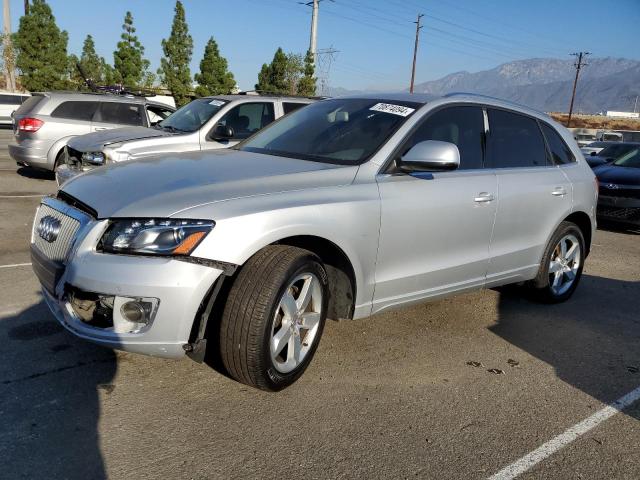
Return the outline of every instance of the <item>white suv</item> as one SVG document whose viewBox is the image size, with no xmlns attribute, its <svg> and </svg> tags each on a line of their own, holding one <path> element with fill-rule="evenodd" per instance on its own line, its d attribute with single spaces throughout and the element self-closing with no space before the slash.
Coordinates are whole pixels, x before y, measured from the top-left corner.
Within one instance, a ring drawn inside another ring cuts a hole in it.
<svg viewBox="0 0 640 480">
<path fill-rule="evenodd" d="M 596 181 L 569 132 L 544 114 L 487 97 L 456 95 L 432 101 L 420 95 L 399 94 L 322 100 L 286 116 L 232 149 L 172 155 L 100 168 L 67 182 L 55 198 L 45 198 L 35 218 L 31 249 L 34 268 L 42 284 L 44 298 L 60 322 L 74 334 L 103 345 L 139 353 L 176 358 L 188 355 L 202 361 L 206 347 L 218 353 L 230 375 L 242 382 L 267 390 L 278 390 L 294 382 L 306 369 L 318 345 L 326 318 L 361 318 L 383 311 L 478 288 L 523 282 L 543 302 L 559 302 L 568 299 L 577 287 L 595 228 Z"/>
</svg>

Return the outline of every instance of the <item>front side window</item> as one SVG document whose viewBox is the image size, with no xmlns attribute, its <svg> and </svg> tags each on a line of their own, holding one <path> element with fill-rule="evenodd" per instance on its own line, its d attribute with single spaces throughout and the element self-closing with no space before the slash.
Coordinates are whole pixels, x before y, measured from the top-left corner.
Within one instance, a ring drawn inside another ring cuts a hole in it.
<svg viewBox="0 0 640 480">
<path fill-rule="evenodd" d="M 502 110 L 488 109 L 489 129 L 486 164 L 486 168 L 506 168 L 543 166 L 547 164 L 546 147 L 537 121 L 530 117 Z"/>
<path fill-rule="evenodd" d="M 177 132 L 194 132 L 198 130 L 214 116 L 229 101 L 215 98 L 200 98 L 193 101 L 182 107 L 157 124 L 158 128 L 164 129 Z"/>
<path fill-rule="evenodd" d="M 442 109 L 429 116 L 410 137 L 403 147 L 402 155 L 416 144 L 423 141 L 432 140 L 444 141 L 455 144 L 458 148 L 460 155 L 460 169 L 479 169 L 483 166 L 484 119 L 481 107 L 471 106 L 459 106 Z"/>
<path fill-rule="evenodd" d="M 100 103 L 91 101 L 68 101 L 60 104 L 52 111 L 51 116 L 57 118 L 62 118 L 78 120 L 91 121 Z M 22 105 L 26 105 L 29 102 L 26 102 Z"/>
<path fill-rule="evenodd" d="M 547 142 L 552 159 L 552 163 L 557 165 L 575 162 L 575 159 L 570 149 L 555 130 L 547 124 L 542 123 L 542 129 Z"/>
<path fill-rule="evenodd" d="M 323 100 L 293 112 L 257 134 L 239 146 L 240 150 L 300 159 L 345 165 L 356 165 L 364 162 L 380 148 L 387 140 L 422 104 L 411 102 L 361 98 Z"/>
<path fill-rule="evenodd" d="M 96 121 L 101 122 L 128 125 L 144 125 L 141 105 L 128 103 L 108 102 L 102 102 L 98 113 L 96 117 Z"/>
<path fill-rule="evenodd" d="M 269 102 L 261 102 L 257 103 L 244 103 L 232 109 L 223 116 L 217 124 L 227 126 L 233 128 L 235 139 L 242 139 L 246 138 L 265 127 L 275 119 L 273 103 Z"/>
</svg>

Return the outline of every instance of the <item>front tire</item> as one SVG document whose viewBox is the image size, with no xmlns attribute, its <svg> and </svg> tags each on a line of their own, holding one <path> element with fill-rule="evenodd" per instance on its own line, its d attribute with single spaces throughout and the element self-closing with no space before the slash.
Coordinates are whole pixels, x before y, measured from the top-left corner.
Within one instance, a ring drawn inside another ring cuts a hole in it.
<svg viewBox="0 0 640 480">
<path fill-rule="evenodd" d="M 566 301 L 571 297 L 578 285 L 582 274 L 586 252 L 584 237 L 579 227 L 574 223 L 565 221 L 561 223 L 547 245 L 538 274 L 531 284 L 535 299 L 545 303 L 558 303 Z"/>
<path fill-rule="evenodd" d="M 229 375 L 238 381 L 264 390 L 277 391 L 289 386 L 301 376 L 311 361 L 319 342 L 326 320 L 328 293 L 326 272 L 318 257 L 311 252 L 300 248 L 281 245 L 271 245 L 256 254 L 243 266 L 230 290 L 221 320 L 220 351 L 223 364 Z"/>
</svg>

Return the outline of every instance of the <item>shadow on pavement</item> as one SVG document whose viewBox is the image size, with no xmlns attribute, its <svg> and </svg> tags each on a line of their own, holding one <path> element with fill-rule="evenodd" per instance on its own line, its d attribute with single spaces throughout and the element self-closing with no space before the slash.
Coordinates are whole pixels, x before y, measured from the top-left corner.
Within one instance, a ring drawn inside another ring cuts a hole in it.
<svg viewBox="0 0 640 480">
<path fill-rule="evenodd" d="M 16 173 L 19 175 L 27 178 L 45 180 L 51 180 L 55 181 L 55 177 L 54 173 L 46 170 L 43 170 L 30 167 L 17 167 Z"/>
<path fill-rule="evenodd" d="M 111 383 L 117 369 L 115 352 L 77 339 L 63 329 L 51 315 L 43 301 L 12 316 L 0 318 L 0 342 L 3 362 L 0 366 L 0 456 L 3 460 L 1 478 L 98 479 L 106 478 L 97 429 L 100 413 L 99 395 L 109 395 L 115 387 Z"/>
<path fill-rule="evenodd" d="M 501 290 L 498 308 L 498 323 L 489 329 L 514 345 L 552 366 L 560 379 L 605 403 L 612 402 L 640 386 L 640 282 L 629 282 L 594 276 L 584 275 L 573 297 L 565 303 L 556 305 L 544 305 L 531 302 L 511 289 Z M 635 405 L 625 412 L 640 420 L 640 409 Z"/>
<path fill-rule="evenodd" d="M 636 226 L 617 223 L 612 222 L 599 219 L 598 222 L 598 229 L 610 232 L 617 233 L 624 233 L 632 235 L 640 235 L 640 226 Z"/>
</svg>

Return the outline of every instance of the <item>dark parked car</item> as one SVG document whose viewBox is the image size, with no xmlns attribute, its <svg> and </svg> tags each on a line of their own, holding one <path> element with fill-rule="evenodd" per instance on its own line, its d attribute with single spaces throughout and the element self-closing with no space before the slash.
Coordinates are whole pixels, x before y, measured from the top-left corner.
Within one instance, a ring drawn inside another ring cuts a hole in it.
<svg viewBox="0 0 640 480">
<path fill-rule="evenodd" d="M 624 156 L 635 149 L 640 148 L 640 143 L 636 142 L 616 142 L 606 147 L 600 151 L 598 155 L 589 155 L 585 156 L 586 161 L 592 168 L 601 165 L 612 162 Z"/>
<path fill-rule="evenodd" d="M 593 168 L 599 182 L 600 190 L 597 213 L 598 219 L 638 227 L 640 226 L 640 144 L 636 144 L 635 148 L 611 163 L 604 164 Z"/>
</svg>

